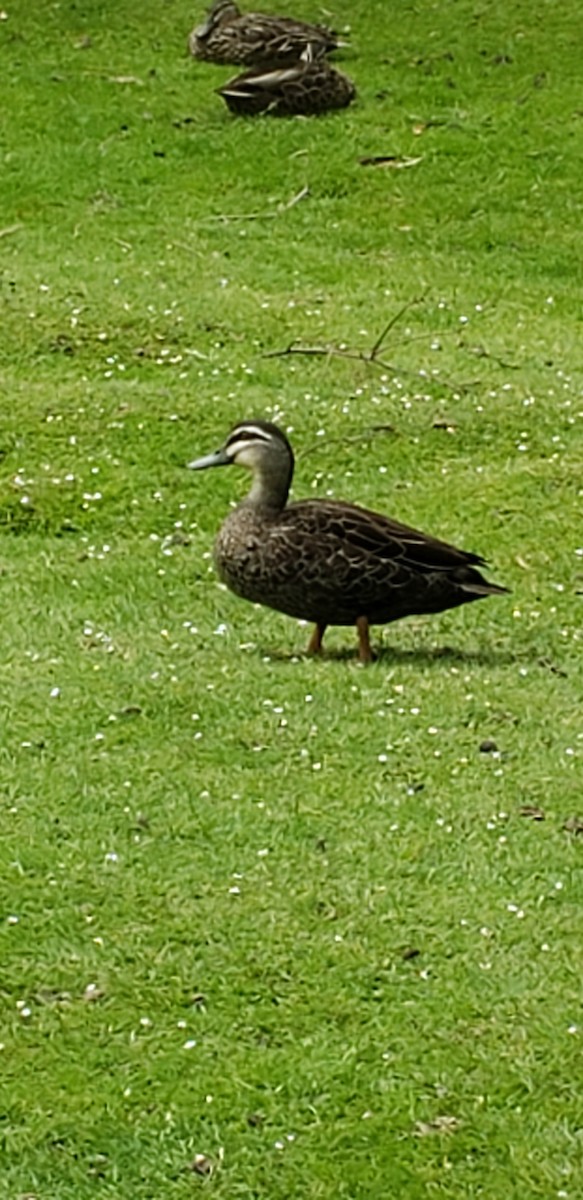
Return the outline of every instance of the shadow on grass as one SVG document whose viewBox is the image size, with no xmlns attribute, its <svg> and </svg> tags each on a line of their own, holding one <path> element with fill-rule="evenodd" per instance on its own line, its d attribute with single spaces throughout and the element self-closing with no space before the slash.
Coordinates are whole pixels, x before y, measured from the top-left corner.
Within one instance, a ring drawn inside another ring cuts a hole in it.
<svg viewBox="0 0 583 1200">
<path fill-rule="evenodd" d="M 421 646 L 410 649 L 392 646 L 378 646 L 374 646 L 374 660 L 371 666 L 400 664 L 405 665 L 433 666 L 452 665 L 495 667 L 512 665 L 525 657 L 509 650 L 493 648 L 465 651 L 459 648 L 449 646 L 437 647 L 427 647 Z M 356 644 L 352 646 L 325 649 L 313 660 L 323 662 L 358 662 L 358 653 Z M 258 653 L 277 662 L 289 662 L 310 658 L 303 649 L 288 652 L 257 646 Z"/>
</svg>

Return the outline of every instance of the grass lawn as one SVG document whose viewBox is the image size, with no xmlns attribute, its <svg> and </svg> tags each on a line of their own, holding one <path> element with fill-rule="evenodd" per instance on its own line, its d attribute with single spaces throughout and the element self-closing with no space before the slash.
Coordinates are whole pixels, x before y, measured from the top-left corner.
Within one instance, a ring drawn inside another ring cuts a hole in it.
<svg viewBox="0 0 583 1200">
<path fill-rule="evenodd" d="M 581 948 L 583 773 L 583 468 L 580 3 L 335 2 L 332 22 L 352 35 L 338 62 L 359 87 L 351 109 L 315 120 L 234 120 L 213 91 L 231 71 L 188 60 L 185 38 L 201 13 L 173 0 L 46 4 L 8 0 L 0 24 L 3 98 L 0 133 L 0 589 L 2 594 L 0 1017 L 2 1196 L 9 1200 L 188 1200 L 192 1197 L 338 1200 L 549 1200 L 583 1195 Z M 372 631 L 379 658 L 368 670 L 357 665 L 353 630 L 331 630 L 320 662 L 302 657 L 309 631 L 284 616 L 243 603 L 218 585 L 209 559 L 216 527 L 249 482 L 236 471 L 190 475 L 183 464 L 219 445 L 232 422 L 255 415 L 280 422 L 298 452 L 294 496 L 330 494 L 378 509 L 490 557 L 490 577 L 513 592 L 464 609 Z M 344 349 L 345 354 L 272 356 L 291 346 Z M 278 8 L 326 20 L 324 9 L 300 0 Z M 393 320 L 376 362 L 366 357 Z"/>
</svg>

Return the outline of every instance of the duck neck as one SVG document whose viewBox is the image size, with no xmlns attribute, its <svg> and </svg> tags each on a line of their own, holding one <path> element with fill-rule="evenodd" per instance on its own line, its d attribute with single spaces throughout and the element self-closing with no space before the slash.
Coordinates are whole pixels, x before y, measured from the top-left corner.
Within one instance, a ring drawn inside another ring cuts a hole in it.
<svg viewBox="0 0 583 1200">
<path fill-rule="evenodd" d="M 281 473 L 281 463 L 275 464 L 273 469 L 267 463 L 255 472 L 251 489 L 244 501 L 245 504 L 255 508 L 267 509 L 277 512 L 283 510 L 286 505 L 293 472 L 293 463 L 290 463 L 287 473 Z"/>
</svg>

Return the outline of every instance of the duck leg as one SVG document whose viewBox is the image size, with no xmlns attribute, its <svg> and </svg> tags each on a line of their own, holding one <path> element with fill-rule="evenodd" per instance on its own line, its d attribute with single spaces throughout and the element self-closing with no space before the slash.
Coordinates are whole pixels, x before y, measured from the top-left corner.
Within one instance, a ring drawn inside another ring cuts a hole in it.
<svg viewBox="0 0 583 1200">
<path fill-rule="evenodd" d="M 372 663 L 373 659 L 373 655 L 370 643 L 369 630 L 369 623 L 367 618 L 363 616 L 357 619 L 356 626 L 359 637 L 359 661 L 364 664 Z"/>
<path fill-rule="evenodd" d="M 317 623 L 315 627 L 309 642 L 307 649 L 307 655 L 318 655 L 321 651 L 323 638 L 327 627 L 326 624 Z"/>
</svg>

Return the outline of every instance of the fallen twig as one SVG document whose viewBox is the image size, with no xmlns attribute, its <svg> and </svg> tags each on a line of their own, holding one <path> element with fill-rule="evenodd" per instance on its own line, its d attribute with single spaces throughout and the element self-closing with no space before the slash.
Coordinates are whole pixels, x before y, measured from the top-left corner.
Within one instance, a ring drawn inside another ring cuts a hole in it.
<svg viewBox="0 0 583 1200">
<path fill-rule="evenodd" d="M 325 357 L 329 359 L 333 357 L 356 361 L 376 366 L 383 370 L 409 376 L 418 379 L 420 373 L 396 366 L 379 356 L 389 333 L 406 312 L 424 299 L 423 295 L 406 303 L 391 317 L 370 349 L 347 349 L 333 345 L 323 346 L 305 346 L 293 341 L 284 349 L 265 352 L 262 357 L 267 359 L 295 355 Z M 451 392 L 462 392 L 476 386 L 479 381 L 473 380 L 462 383 L 453 383 L 440 376 L 427 375 L 421 377 L 440 385 Z M 398 344 L 407 344 L 411 339 L 401 339 Z"/>
<path fill-rule="evenodd" d="M 303 346 L 292 343 L 283 350 L 267 352 L 262 355 L 263 358 L 283 357 L 293 355 L 332 357 L 363 362 L 400 375 L 406 375 L 418 380 L 420 376 L 418 372 L 399 367 L 380 358 L 377 353 L 373 356 L 372 351 L 350 351 L 335 347 Z M 452 392 L 465 392 L 478 385 L 479 380 L 471 380 L 461 383 L 453 383 L 440 376 L 425 375 L 421 377 L 435 383 Z"/>
<path fill-rule="evenodd" d="M 280 203 L 275 210 L 268 210 L 248 213 L 230 214 L 212 214 L 203 219 L 202 224 L 206 221 L 217 221 L 222 222 L 250 220 L 273 219 L 287 211 L 309 195 L 309 186 L 305 186 L 288 201 Z"/>
<path fill-rule="evenodd" d="M 520 364 L 510 363 L 504 360 L 497 355 L 489 351 L 484 346 L 478 345 L 480 346 L 467 347 L 470 352 L 478 358 L 485 358 L 491 360 L 504 369 L 515 370 L 520 370 Z"/>
<path fill-rule="evenodd" d="M 304 199 L 309 195 L 309 188 L 306 184 L 302 189 L 288 201 L 279 205 L 278 206 L 278 212 L 283 212 L 288 210 L 295 206 L 299 202 Z M 270 215 L 276 215 L 275 213 Z"/>
<path fill-rule="evenodd" d="M 362 362 L 368 365 L 376 366 L 385 371 L 389 371 L 395 374 L 409 377 L 418 381 L 422 378 L 427 384 L 431 382 L 453 393 L 461 393 L 466 392 L 478 386 L 482 382 L 478 379 L 473 379 L 460 382 L 453 382 L 440 375 L 434 375 L 426 372 L 422 375 L 417 371 L 398 366 L 378 356 L 366 351 L 351 351 L 335 347 L 301 346 L 293 343 L 283 350 L 264 353 L 263 358 L 285 357 L 291 355 L 317 356 L 331 358 L 333 357 Z"/>
<path fill-rule="evenodd" d="M 262 357 L 267 358 L 283 357 L 294 354 L 313 356 L 338 357 L 375 364 L 386 370 L 398 370 L 395 366 L 379 358 L 379 354 L 390 331 L 407 311 L 416 304 L 421 302 L 425 297 L 421 296 L 408 302 L 399 309 L 386 324 L 370 350 L 352 350 L 331 346 L 301 346 L 293 342 L 283 350 L 265 352 Z"/>
<path fill-rule="evenodd" d="M 373 346 L 369 356 L 371 361 L 375 361 L 380 350 L 388 334 L 406 312 L 415 305 L 423 301 L 425 293 L 422 296 L 412 300 L 403 305 L 389 321 L 380 335 L 377 339 Z"/>
</svg>

